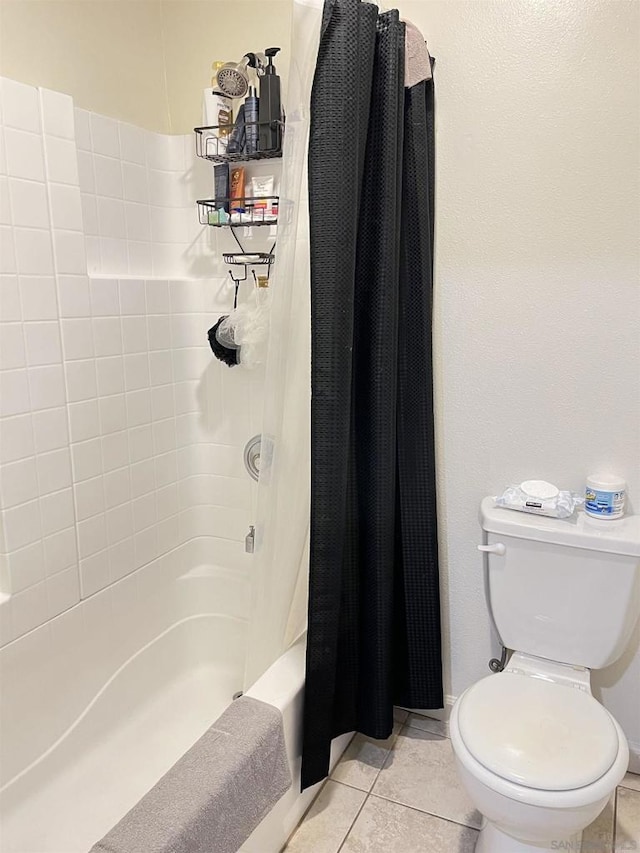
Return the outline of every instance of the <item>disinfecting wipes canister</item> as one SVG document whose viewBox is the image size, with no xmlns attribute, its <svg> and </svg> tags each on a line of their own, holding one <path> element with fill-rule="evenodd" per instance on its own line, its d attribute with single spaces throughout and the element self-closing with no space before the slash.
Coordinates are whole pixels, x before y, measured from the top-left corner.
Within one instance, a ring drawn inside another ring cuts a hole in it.
<svg viewBox="0 0 640 853">
<path fill-rule="evenodd" d="M 584 508 L 586 513 L 593 517 L 609 519 L 620 518 L 624 513 L 624 509 L 626 490 L 626 482 L 618 477 L 606 475 L 589 475 L 586 480 L 585 501 Z"/>
</svg>

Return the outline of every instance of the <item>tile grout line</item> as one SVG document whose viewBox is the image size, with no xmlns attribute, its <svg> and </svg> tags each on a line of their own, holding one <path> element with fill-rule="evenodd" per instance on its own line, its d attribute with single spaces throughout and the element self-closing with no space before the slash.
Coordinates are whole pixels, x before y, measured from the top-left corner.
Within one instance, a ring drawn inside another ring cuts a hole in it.
<svg viewBox="0 0 640 853">
<path fill-rule="evenodd" d="M 341 852 L 351 833 L 365 805 L 368 801 L 371 795 L 370 792 L 365 792 L 365 797 L 361 805 L 357 811 L 342 841 L 336 851 L 336 853 L 341 853 Z"/>
<path fill-rule="evenodd" d="M 380 794 L 372 794 L 371 796 L 385 801 L 399 805 L 404 808 L 417 812 L 419 814 L 427 815 L 436 819 L 441 820 L 456 826 L 472 830 L 476 832 L 481 832 L 478 827 L 463 823 L 436 813 L 427 811 L 390 798 Z"/>
</svg>

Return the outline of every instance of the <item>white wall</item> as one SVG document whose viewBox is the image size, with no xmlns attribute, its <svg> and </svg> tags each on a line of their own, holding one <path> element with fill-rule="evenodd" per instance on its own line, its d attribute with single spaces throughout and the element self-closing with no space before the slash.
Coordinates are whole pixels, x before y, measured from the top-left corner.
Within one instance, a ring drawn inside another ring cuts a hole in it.
<svg viewBox="0 0 640 853">
<path fill-rule="evenodd" d="M 631 509 L 640 512 L 640 351 L 637 332 L 640 318 L 639 259 L 639 5 L 632 3 L 578 0 L 558 2 L 447 2 L 402 0 L 401 12 L 422 29 L 436 58 L 437 136 L 437 230 L 435 320 L 439 493 L 444 580 L 447 691 L 454 696 L 487 672 L 487 661 L 495 650 L 484 598 L 481 560 L 474 547 L 480 540 L 478 505 L 481 497 L 531 476 L 581 491 L 585 474 L 597 468 L 619 472 L 628 479 Z M 607 685 L 603 698 L 640 751 L 640 633 L 636 633 L 629 653 L 620 664 L 595 679 Z"/>
<path fill-rule="evenodd" d="M 238 61 L 246 51 L 259 51 L 276 44 L 284 49 L 276 65 L 286 81 L 292 0 L 105 0 L 1 0 L 0 5 L 0 74 L 9 78 L 73 95 L 76 106 L 163 133 L 187 133 L 201 123 L 201 92 L 211 81 L 213 60 Z"/>
</svg>

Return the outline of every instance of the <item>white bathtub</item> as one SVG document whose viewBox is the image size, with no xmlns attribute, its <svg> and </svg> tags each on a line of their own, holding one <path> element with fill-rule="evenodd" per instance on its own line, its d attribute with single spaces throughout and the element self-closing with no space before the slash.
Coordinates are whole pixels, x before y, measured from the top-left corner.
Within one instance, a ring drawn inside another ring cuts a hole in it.
<svg viewBox="0 0 640 853">
<path fill-rule="evenodd" d="M 207 565 L 202 558 L 209 549 L 206 540 L 194 540 L 92 597 L 0 650 L 0 724 L 2 733 L 0 759 L 0 850 L 4 853 L 85 853 L 136 803 L 217 718 L 242 686 L 245 659 L 249 594 L 247 570 L 239 556 L 233 569 Z"/>
<path fill-rule="evenodd" d="M 203 558 L 212 550 L 206 539 L 195 540 L 148 565 L 0 650 L 0 853 L 85 853 L 118 822 L 219 716 L 243 684 L 249 605 L 249 561 L 235 550 L 224 563 L 234 568 L 207 565 Z M 278 660 L 248 693 L 282 710 L 294 784 L 241 849 L 246 853 L 278 853 L 309 804 L 316 789 L 299 794 L 300 734 L 304 676 L 304 645 L 301 641 Z M 337 742 L 336 755 L 341 752 L 349 738 Z"/>
</svg>

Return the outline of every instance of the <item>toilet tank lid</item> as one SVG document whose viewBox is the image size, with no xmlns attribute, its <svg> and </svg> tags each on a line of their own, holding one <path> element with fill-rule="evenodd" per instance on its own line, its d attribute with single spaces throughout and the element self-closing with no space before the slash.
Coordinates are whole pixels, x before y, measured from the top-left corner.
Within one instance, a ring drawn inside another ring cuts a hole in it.
<svg viewBox="0 0 640 853">
<path fill-rule="evenodd" d="M 480 511 L 480 521 L 484 530 L 491 533 L 560 545 L 628 556 L 640 556 L 640 515 L 629 515 L 620 519 L 604 520 L 590 518 L 582 511 L 577 511 L 571 519 L 558 519 L 526 513 L 495 506 L 493 497 L 485 497 L 482 501 Z"/>
</svg>

